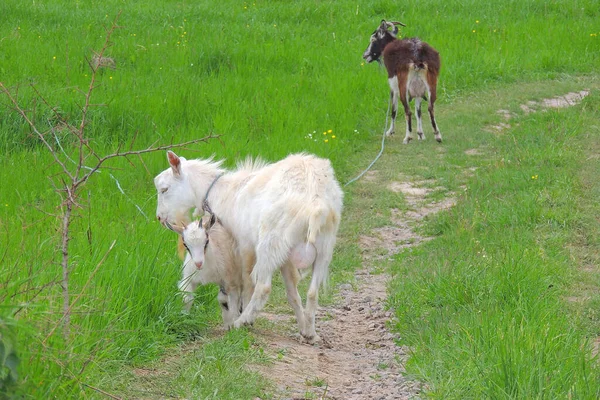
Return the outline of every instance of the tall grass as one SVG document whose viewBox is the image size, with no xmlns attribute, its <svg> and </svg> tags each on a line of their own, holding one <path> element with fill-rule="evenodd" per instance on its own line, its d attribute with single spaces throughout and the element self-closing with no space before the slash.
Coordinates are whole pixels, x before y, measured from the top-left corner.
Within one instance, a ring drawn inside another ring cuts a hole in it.
<svg viewBox="0 0 600 400">
<path fill-rule="evenodd" d="M 590 199 L 588 189 L 582 185 L 580 172 L 588 162 L 585 149 L 597 140 L 598 130 L 592 123 L 598 116 L 598 97 L 585 102 L 583 109 L 541 114 L 520 119 L 520 125 L 494 144 L 496 156 L 488 167 L 478 170 L 476 179 L 469 184 L 457 207 L 429 224 L 428 231 L 439 236 L 436 240 L 398 257 L 398 278 L 394 281 L 391 300 L 398 313 L 398 328 L 404 341 L 415 350 L 407 371 L 431 383 L 431 396 L 437 398 L 596 398 L 600 394 L 598 365 L 591 357 L 591 332 L 579 329 L 583 319 L 574 316 L 566 303 L 575 283 L 580 281 L 584 265 L 580 254 L 574 248 L 580 237 L 593 232 L 587 223 L 591 204 L 581 205 L 580 198 Z M 587 251 L 597 254 L 599 249 L 590 243 Z"/>
<path fill-rule="evenodd" d="M 533 0 L 514 2 L 411 1 L 400 4 L 392 2 L 307 1 L 127 2 L 112 0 L 92 2 L 7 0 L 0 2 L 0 81 L 19 90 L 21 104 L 37 111 L 36 120 L 42 127 L 54 124 L 53 115 L 26 85 L 31 82 L 66 119 L 77 121 L 82 98 L 78 89 L 88 86 L 90 74 L 87 61 L 103 42 L 105 28 L 120 10 L 119 28 L 107 55 L 116 59 L 116 70 L 105 69 L 93 101 L 103 105 L 93 109 L 87 135 L 101 148 L 112 149 L 137 135 L 137 145 L 193 138 L 212 132 L 223 135 L 220 140 L 185 153 L 187 157 L 214 155 L 232 162 L 249 154 L 274 160 L 296 151 L 308 151 L 332 159 L 341 181 L 356 173 L 356 158 L 374 135 L 380 135 L 381 116 L 387 102 L 385 74 L 374 65 L 364 65 L 359 58 L 380 18 L 398 19 L 410 25 L 402 33 L 408 36 L 418 35 L 442 52 L 441 103 L 452 104 L 457 97 L 483 89 L 488 85 L 592 72 L 600 60 L 600 38 L 595 36 L 599 12 L 595 0 L 559 1 L 543 4 Z M 164 154 L 149 155 L 134 167 L 122 160 L 92 177 L 86 203 L 73 227 L 72 254 L 76 254 L 70 283 L 75 294 L 82 289 L 114 239 L 117 243 L 77 305 L 72 322 L 78 334 L 66 344 L 59 334 L 46 337 L 60 316 L 56 233 L 60 224 L 48 214 L 56 210 L 57 198 L 45 177 L 56 172 L 49 156 L 29 135 L 28 129 L 3 99 L 0 110 L 0 195 L 1 313 L 17 318 L 17 349 L 21 360 L 19 393 L 30 398 L 79 397 L 92 393 L 89 388 L 114 373 L 114 365 L 136 365 L 157 358 L 169 344 L 204 335 L 205 327 L 215 323 L 214 287 L 199 295 L 198 312 L 182 318 L 175 284 L 180 265 L 174 254 L 174 239 L 153 221 L 155 201 L 152 177 L 165 167 Z M 355 261 L 345 254 L 333 262 L 334 275 Z M 253 387 L 245 395 L 257 395 L 261 388 Z M 123 196 L 116 187 L 115 178 L 126 192 Z M 444 135 L 450 144 L 457 138 Z"/>
</svg>

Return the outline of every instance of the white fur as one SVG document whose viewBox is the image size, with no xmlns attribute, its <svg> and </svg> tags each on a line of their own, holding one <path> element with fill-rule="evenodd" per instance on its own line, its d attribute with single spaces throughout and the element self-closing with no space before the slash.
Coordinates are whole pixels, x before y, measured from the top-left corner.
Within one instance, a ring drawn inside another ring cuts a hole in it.
<svg viewBox="0 0 600 400">
<path fill-rule="evenodd" d="M 188 250 L 184 261 L 182 278 L 178 285 L 180 290 L 184 293 L 184 309 L 189 312 L 193 299 L 193 293 L 200 284 L 214 283 L 219 285 L 226 293 L 220 291 L 218 299 L 221 306 L 224 324 L 226 328 L 230 328 L 235 320 L 240 314 L 242 290 L 243 286 L 243 273 L 242 264 L 233 237 L 218 223 L 213 225 L 210 229 L 206 229 L 208 221 L 206 217 L 201 221 L 195 221 L 187 225 L 182 234 L 184 242 Z M 207 238 L 209 242 L 206 247 Z"/>
<path fill-rule="evenodd" d="M 392 109 L 394 113 L 397 112 L 398 102 L 400 93 L 399 88 L 397 75 L 393 77 L 388 79 L 388 81 L 392 94 Z M 390 128 L 386 131 L 386 136 L 390 136 L 394 133 L 395 127 L 395 117 L 391 119 L 391 124 Z"/>
<path fill-rule="evenodd" d="M 286 285 L 289 300 L 296 313 L 300 332 L 309 342 L 317 339 L 314 322 L 318 299 L 319 286 L 326 284 L 328 269 L 332 256 L 343 205 L 343 193 L 336 179 L 330 161 L 305 154 L 295 154 L 273 164 L 248 160 L 233 171 L 225 171 L 220 167 L 221 163 L 204 160 L 186 160 L 171 153 L 169 157 L 171 168 L 164 171 L 154 179 L 158 194 L 157 218 L 162 222 L 176 223 L 177 216 L 187 212 L 194 207 L 200 208 L 209 186 L 219 174 L 225 173 L 213 187 L 208 200 L 211 208 L 223 225 L 233 236 L 238 245 L 244 268 L 252 270 L 251 277 L 256 286 L 249 302 L 241 315 L 234 323 L 234 327 L 252 323 L 266 302 L 270 293 L 272 275 L 277 269 L 281 269 Z M 307 243 L 313 245 L 316 250 L 315 260 L 312 266 L 312 278 L 307 295 L 306 310 L 302 308 L 294 277 L 298 272 L 290 260 L 290 254 L 297 245 Z"/>
</svg>

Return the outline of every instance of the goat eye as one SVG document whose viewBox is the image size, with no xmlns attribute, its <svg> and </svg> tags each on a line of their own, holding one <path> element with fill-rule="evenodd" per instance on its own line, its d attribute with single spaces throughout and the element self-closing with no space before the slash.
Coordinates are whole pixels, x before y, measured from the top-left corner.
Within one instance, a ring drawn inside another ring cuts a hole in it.
<svg viewBox="0 0 600 400">
<path fill-rule="evenodd" d="M 162 188 L 160 191 L 161 194 L 163 194 L 167 192 L 168 190 L 168 188 Z"/>
</svg>

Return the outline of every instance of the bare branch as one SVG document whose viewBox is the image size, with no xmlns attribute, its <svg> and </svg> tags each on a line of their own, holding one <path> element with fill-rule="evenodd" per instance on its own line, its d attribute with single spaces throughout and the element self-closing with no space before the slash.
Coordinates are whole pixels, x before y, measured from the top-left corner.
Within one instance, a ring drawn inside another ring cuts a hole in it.
<svg viewBox="0 0 600 400">
<path fill-rule="evenodd" d="M 87 288 L 92 279 L 102 265 L 113 248 L 116 242 L 114 239 L 109 248 L 92 273 L 83 287 L 80 293 L 70 305 L 59 321 L 55 325 L 54 327 L 42 342 L 42 345 L 44 345 L 50 337 L 51 337 L 62 321 L 66 319 L 70 313 L 72 309 L 81 297 Z"/>
<path fill-rule="evenodd" d="M 2 82 L 0 82 L 0 90 L 8 97 L 11 102 L 15 107 L 15 109 L 28 124 L 35 134 L 50 152 L 56 162 L 60 165 L 64 172 L 70 179 L 75 179 L 71 173 L 62 161 L 58 156 L 50 144 L 46 141 L 45 137 L 37 128 L 34 122 L 30 119 L 25 110 L 20 107 L 16 99 L 10 92 Z"/>
<path fill-rule="evenodd" d="M 74 183 L 75 188 L 76 187 L 86 182 L 92 174 L 100 168 L 104 162 L 113 158 L 120 157 L 126 157 L 132 155 L 139 155 L 147 153 L 184 147 L 193 144 L 203 142 L 207 142 L 211 139 L 220 138 L 222 135 L 213 135 L 211 132 L 209 135 L 203 138 L 195 139 L 186 142 L 178 143 L 174 143 L 166 145 L 162 145 L 139 150 L 120 152 L 118 150 L 114 153 L 106 155 L 100 158 L 95 166 L 86 174 Z"/>
</svg>

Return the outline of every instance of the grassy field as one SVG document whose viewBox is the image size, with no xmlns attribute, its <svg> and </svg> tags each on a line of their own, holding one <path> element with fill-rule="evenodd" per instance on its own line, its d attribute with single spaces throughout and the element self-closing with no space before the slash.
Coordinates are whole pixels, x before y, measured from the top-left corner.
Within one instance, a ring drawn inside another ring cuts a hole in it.
<svg viewBox="0 0 600 400">
<path fill-rule="evenodd" d="M 296 151 L 307 151 L 332 159 L 341 183 L 350 180 L 376 153 L 388 97 L 385 75 L 376 65 L 364 65 L 360 57 L 381 18 L 404 21 L 404 36 L 419 36 L 440 50 L 443 63 L 437 111 L 445 144 L 390 145 L 384 161 L 392 174 L 436 179 L 451 192 L 467 186 L 456 208 L 430 222 L 425 230 L 438 238 L 414 251 L 401 254 L 392 267 L 396 275 L 389 300 L 399 314 L 398 332 L 415 351 L 407 371 L 426 381 L 433 398 L 597 398 L 598 372 L 588 347 L 598 334 L 597 277 L 584 267 L 598 266 L 597 185 L 598 92 L 596 88 L 582 106 L 571 110 L 518 116 L 518 125 L 499 138 L 481 129 L 498 120 L 497 108 L 516 110 L 526 101 L 598 85 L 594 72 L 600 63 L 600 12 L 595 1 L 492 1 L 326 2 L 167 2 L 127 3 L 112 0 L 76 3 L 64 1 L 28 2 L 5 0 L 0 5 L 0 82 L 18 92 L 20 104 L 34 111 L 39 126 L 53 125 L 53 114 L 28 87 L 31 82 L 64 118 L 76 123 L 90 75 L 86 60 L 102 47 L 106 27 L 122 12 L 107 55 L 115 59 L 117 68 L 103 71 L 87 133 L 97 147 L 108 152 L 136 136 L 139 148 L 154 142 L 184 141 L 214 132 L 222 139 L 181 152 L 188 157 L 215 155 L 231 164 L 248 154 L 274 160 Z M 100 396 L 93 388 L 119 391 L 128 385 L 125 370 L 157 362 L 191 340 L 205 344 L 191 353 L 201 367 L 180 366 L 179 382 L 193 382 L 175 396 L 239 399 L 268 394 L 268 382 L 242 368 L 247 363 L 261 361 L 261 349 L 248 331 L 233 332 L 218 338 L 207 337 L 218 319 L 214 287 L 201 291 L 194 313 L 182 318 L 176 288 L 180 264 L 174 251 L 174 237 L 154 223 L 155 194 L 151 178 L 166 167 L 164 153 L 147 155 L 141 163 L 114 162 L 91 180 L 73 228 L 71 289 L 75 295 L 82 293 L 71 320 L 76 334 L 66 343 L 59 332 L 47 337 L 60 317 L 58 221 L 49 215 L 60 203 L 47 178 L 57 171 L 50 158 L 2 96 L 0 103 L 0 342 L 15 348 L 20 360 L 18 384 L 9 389 L 18 398 L 83 398 Z M 385 216 L 371 214 L 371 207 L 387 209 L 402 200 L 359 183 L 346 191 L 347 214 L 332 267 L 333 283 L 349 280 L 359 263 L 357 235 L 385 222 Z M 85 283 L 114 240 L 116 245 L 85 291 Z M 463 153 L 468 148 L 481 148 L 485 156 L 477 161 Z M 8 369 L 0 356 L 0 398 Z M 472 178 L 457 172 L 471 166 L 480 167 Z M 234 376 L 244 385 L 227 385 Z M 574 295 L 586 301 L 566 301 Z M 115 178 L 126 194 L 119 193 Z"/>
</svg>

